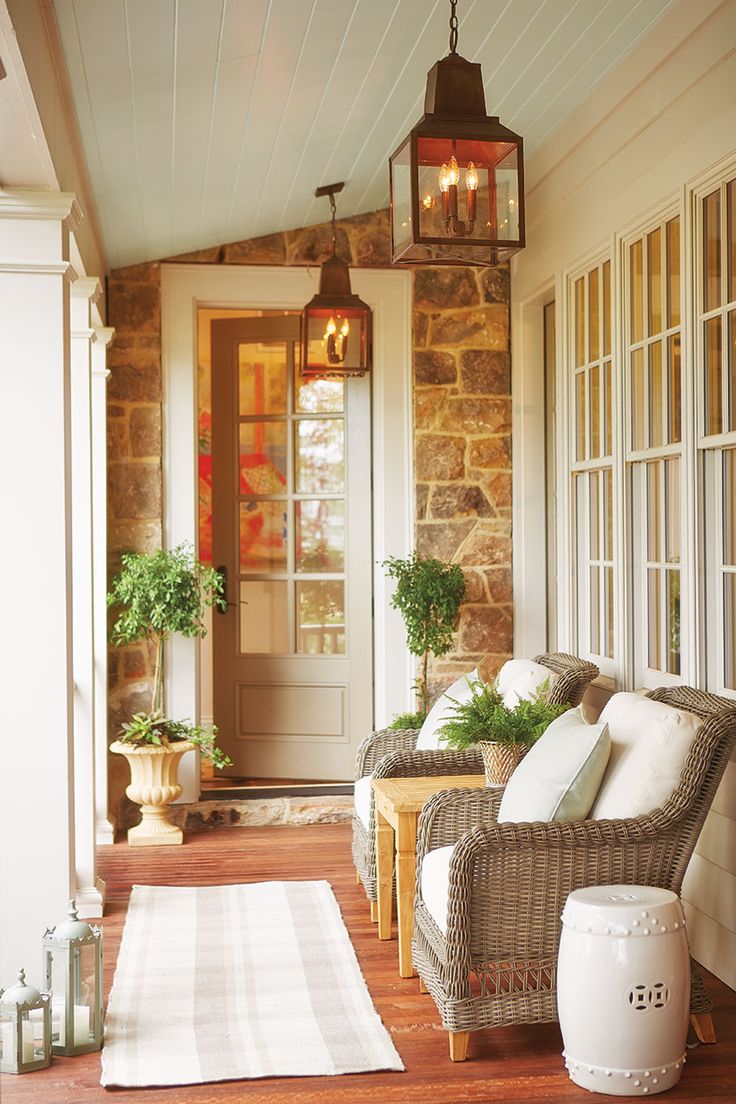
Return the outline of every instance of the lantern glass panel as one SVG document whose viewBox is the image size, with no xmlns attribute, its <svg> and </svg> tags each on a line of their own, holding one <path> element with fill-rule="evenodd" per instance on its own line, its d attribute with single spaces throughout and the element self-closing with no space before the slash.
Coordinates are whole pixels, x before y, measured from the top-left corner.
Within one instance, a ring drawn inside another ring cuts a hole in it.
<svg viewBox="0 0 736 1104">
<path fill-rule="evenodd" d="M 307 320 L 307 348 L 306 371 L 363 372 L 367 367 L 367 311 L 353 307 L 311 307 L 305 312 Z"/>
<path fill-rule="evenodd" d="M 411 135 L 391 160 L 391 191 L 393 215 L 392 219 L 393 253 L 401 252 L 412 243 L 412 196 Z"/>
<path fill-rule="evenodd" d="M 60 950 L 53 954 L 46 952 L 47 958 L 46 984 L 52 993 L 51 1017 L 52 1045 L 59 1046 L 64 1046 L 66 1041 L 66 1016 L 65 1012 L 67 996 L 68 970 L 68 962 L 66 953 Z"/>
<path fill-rule="evenodd" d="M 75 1014 L 74 1019 L 75 1045 L 84 1045 L 93 1040 L 94 1036 L 94 1027 L 97 1010 L 96 1005 L 97 994 L 96 977 L 96 944 L 87 943 L 80 948 L 79 963 L 79 988 L 75 1000 Z"/>
<path fill-rule="evenodd" d="M 8 1013 L 2 1013 L 0 1016 L 0 1061 L 4 1068 L 15 1067 L 16 1061 L 15 1030 L 15 1025 L 17 1021 L 17 1017 Z"/>
</svg>

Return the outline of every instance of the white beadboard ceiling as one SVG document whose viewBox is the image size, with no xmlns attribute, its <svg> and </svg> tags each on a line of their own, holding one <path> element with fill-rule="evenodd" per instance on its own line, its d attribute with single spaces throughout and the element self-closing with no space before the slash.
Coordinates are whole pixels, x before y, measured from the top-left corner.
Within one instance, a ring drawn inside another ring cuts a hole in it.
<svg viewBox="0 0 736 1104">
<path fill-rule="evenodd" d="M 342 217 L 388 205 L 388 156 L 421 114 L 427 69 L 448 50 L 448 0 L 54 0 L 74 101 L 111 268 L 307 225 L 329 217 L 328 201 L 313 199 L 316 186 L 339 180 L 348 181 L 337 208 Z M 488 111 L 524 136 L 527 159 L 664 12 L 672 0 L 459 0 L 459 53 L 482 64 Z"/>
</svg>

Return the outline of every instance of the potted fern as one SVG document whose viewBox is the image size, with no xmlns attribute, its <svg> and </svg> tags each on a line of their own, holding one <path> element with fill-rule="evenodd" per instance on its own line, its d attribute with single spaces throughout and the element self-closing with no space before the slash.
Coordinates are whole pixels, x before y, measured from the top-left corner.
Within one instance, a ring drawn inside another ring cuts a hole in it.
<svg viewBox="0 0 736 1104">
<path fill-rule="evenodd" d="M 550 704 L 547 699 L 549 684 L 545 682 L 530 700 L 520 700 L 512 709 L 505 706 L 495 683 L 489 685 L 479 680 L 468 681 L 472 695 L 465 701 L 454 700 L 449 718 L 439 730 L 439 736 L 449 747 L 460 749 L 478 745 L 483 758 L 486 778 L 488 785 L 505 785 L 520 761 L 553 720 L 569 708 L 567 704 Z"/>
<path fill-rule="evenodd" d="M 230 760 L 216 744 L 216 728 L 168 718 L 164 711 L 163 668 L 165 642 L 176 632 L 188 638 L 205 636 L 204 614 L 207 607 L 224 605 L 221 579 L 218 573 L 197 561 L 190 546 L 183 544 L 171 550 L 159 550 L 151 554 L 123 553 L 121 571 L 114 580 L 108 598 L 108 605 L 116 607 L 119 612 L 112 628 L 112 642 L 118 646 L 145 640 L 154 646 L 154 673 L 150 712 L 136 714 L 122 727 L 117 740 L 111 744 L 110 751 L 125 756 L 131 768 L 131 782 L 126 791 L 128 797 L 142 806 L 142 821 L 127 832 L 130 845 L 179 844 L 183 841 L 182 831 L 168 820 L 167 806 L 182 794 L 177 776 L 179 762 L 185 753 L 196 748 L 218 767 L 230 765 Z"/>
<path fill-rule="evenodd" d="M 428 669 L 430 656 L 441 657 L 451 649 L 453 631 L 465 592 L 465 580 L 461 568 L 432 558 L 421 558 L 413 551 L 406 559 L 390 558 L 382 562 L 387 576 L 398 581 L 390 604 L 401 613 L 406 629 L 408 646 L 411 653 L 420 658 L 421 672 L 417 677 L 415 687 L 417 695 L 416 712 L 401 715 L 394 720 L 392 727 L 405 728 L 420 728 L 429 710 Z"/>
</svg>

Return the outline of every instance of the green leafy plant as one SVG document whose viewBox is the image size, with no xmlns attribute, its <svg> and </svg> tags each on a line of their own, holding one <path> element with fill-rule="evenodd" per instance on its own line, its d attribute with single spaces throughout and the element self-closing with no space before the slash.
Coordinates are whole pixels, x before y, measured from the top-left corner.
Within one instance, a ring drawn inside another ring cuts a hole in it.
<svg viewBox="0 0 736 1104">
<path fill-rule="evenodd" d="M 438 658 L 450 651 L 453 630 L 465 592 L 465 581 L 461 568 L 457 565 L 446 564 L 436 559 L 423 559 L 413 552 L 405 559 L 392 557 L 382 562 L 387 576 L 398 581 L 390 604 L 402 614 L 407 634 L 407 643 L 411 653 L 421 658 L 421 672 L 416 683 L 419 712 L 424 719 L 429 709 L 429 696 L 427 679 L 430 654 Z"/>
<path fill-rule="evenodd" d="M 395 715 L 393 720 L 388 726 L 389 729 L 420 729 L 425 719 L 426 714 L 419 712 L 407 712 Z"/>
<path fill-rule="evenodd" d="M 182 544 L 171 550 L 161 550 L 151 553 L 123 553 L 121 570 L 114 580 L 107 598 L 108 605 L 119 610 L 110 635 L 114 644 L 123 645 L 145 640 L 155 647 L 155 662 L 150 713 L 136 714 L 121 730 L 121 742 L 166 746 L 171 741 L 189 740 L 199 746 L 203 755 L 219 766 L 230 765 L 230 761 L 215 744 L 216 729 L 168 719 L 163 712 L 163 650 L 165 642 L 176 633 L 190 638 L 205 636 L 204 613 L 210 607 L 226 608 L 222 580 L 218 572 L 197 561 L 190 545 Z"/>
<path fill-rule="evenodd" d="M 450 717 L 438 730 L 439 737 L 451 747 L 462 749 L 484 742 L 493 742 L 511 746 L 532 746 L 556 717 L 570 708 L 568 704 L 552 704 L 547 701 L 549 682 L 542 684 L 532 699 L 519 701 L 515 707 L 509 709 L 504 705 L 495 683 L 490 685 L 478 680 L 468 681 L 472 696 L 466 701 L 451 699 L 453 706 Z"/>
</svg>

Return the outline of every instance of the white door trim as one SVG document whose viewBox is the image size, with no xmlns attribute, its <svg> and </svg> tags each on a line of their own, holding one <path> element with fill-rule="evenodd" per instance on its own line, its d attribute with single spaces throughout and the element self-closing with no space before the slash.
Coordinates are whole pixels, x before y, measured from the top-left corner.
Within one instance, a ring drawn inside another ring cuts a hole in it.
<svg viewBox="0 0 736 1104">
<path fill-rule="evenodd" d="M 374 722 L 377 728 L 388 722 L 393 714 L 411 708 L 412 669 L 400 615 L 390 607 L 390 590 L 380 565 L 387 556 L 405 556 L 413 546 L 413 507 L 411 274 L 400 271 L 351 269 L 352 289 L 373 308 L 372 428 L 374 600 Z M 169 548 L 185 540 L 197 547 L 197 308 L 201 306 L 250 309 L 300 309 L 316 291 L 320 271 L 290 266 L 161 265 L 163 424 L 164 545 Z M 176 717 L 199 719 L 199 642 L 176 637 L 167 647 L 165 689 L 168 710 Z M 199 795 L 199 778 L 194 752 L 183 759 L 179 776 L 184 789 L 180 801 L 195 801 Z"/>
</svg>

